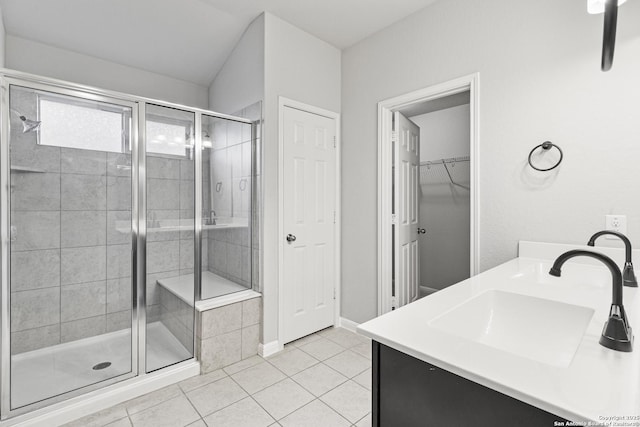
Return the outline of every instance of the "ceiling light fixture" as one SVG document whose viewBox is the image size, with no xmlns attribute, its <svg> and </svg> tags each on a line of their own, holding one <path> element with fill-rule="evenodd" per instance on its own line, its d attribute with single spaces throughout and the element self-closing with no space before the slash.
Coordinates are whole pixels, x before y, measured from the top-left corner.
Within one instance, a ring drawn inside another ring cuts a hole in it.
<svg viewBox="0 0 640 427">
<path fill-rule="evenodd" d="M 605 12 L 605 6 L 606 0 L 587 0 L 587 5 L 588 13 L 591 14 L 600 14 Z M 628 0 L 618 0 L 618 6 L 619 6 L 623 4 Z"/>
<path fill-rule="evenodd" d="M 611 69 L 613 61 L 615 46 L 618 6 L 626 2 L 626 0 L 587 0 L 587 9 L 589 14 L 597 14 L 604 13 L 604 20 L 603 41 L 601 67 L 602 71 L 608 71 Z"/>
</svg>

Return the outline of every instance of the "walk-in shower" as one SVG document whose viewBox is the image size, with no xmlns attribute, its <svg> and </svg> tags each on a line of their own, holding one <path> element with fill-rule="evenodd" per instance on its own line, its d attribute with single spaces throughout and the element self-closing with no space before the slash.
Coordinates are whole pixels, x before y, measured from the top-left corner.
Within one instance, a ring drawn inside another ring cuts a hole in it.
<svg viewBox="0 0 640 427">
<path fill-rule="evenodd" d="M 132 379 L 194 358 L 194 321 L 197 300 L 252 288 L 253 264 L 252 224 L 257 224 L 254 192 L 257 121 L 54 81 L 19 73 L 2 74 L 1 229 L 2 236 L 1 375 L 1 417 L 5 419 L 123 381 Z"/>
</svg>

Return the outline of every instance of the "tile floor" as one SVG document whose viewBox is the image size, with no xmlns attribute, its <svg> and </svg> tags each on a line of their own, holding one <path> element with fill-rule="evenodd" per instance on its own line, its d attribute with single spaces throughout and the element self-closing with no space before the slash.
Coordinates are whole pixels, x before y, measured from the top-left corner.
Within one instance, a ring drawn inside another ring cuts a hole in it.
<svg viewBox="0 0 640 427">
<path fill-rule="evenodd" d="M 329 328 L 286 345 L 284 351 L 266 359 L 256 356 L 219 370 L 184 381 L 72 422 L 66 427 L 139 427 L 143 426 L 162 427 L 267 427 L 271 426 L 294 427 L 358 427 L 371 426 L 371 340 L 341 328 Z"/>
</svg>

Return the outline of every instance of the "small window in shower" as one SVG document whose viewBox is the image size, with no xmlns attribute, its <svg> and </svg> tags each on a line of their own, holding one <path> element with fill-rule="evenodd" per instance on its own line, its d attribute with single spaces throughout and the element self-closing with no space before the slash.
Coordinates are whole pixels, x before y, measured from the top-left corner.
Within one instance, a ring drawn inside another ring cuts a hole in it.
<svg viewBox="0 0 640 427">
<path fill-rule="evenodd" d="M 157 116 L 149 114 L 147 118 L 146 133 L 147 131 L 147 151 L 157 154 L 171 156 L 186 157 L 190 157 L 190 154 L 193 142 L 191 136 L 192 122 L 188 121 Z"/>
<path fill-rule="evenodd" d="M 118 153 L 124 153 L 129 151 L 130 117 L 130 109 L 116 105 L 58 95 L 39 93 L 38 98 L 38 119 L 41 123 L 37 140 L 40 145 Z"/>
</svg>

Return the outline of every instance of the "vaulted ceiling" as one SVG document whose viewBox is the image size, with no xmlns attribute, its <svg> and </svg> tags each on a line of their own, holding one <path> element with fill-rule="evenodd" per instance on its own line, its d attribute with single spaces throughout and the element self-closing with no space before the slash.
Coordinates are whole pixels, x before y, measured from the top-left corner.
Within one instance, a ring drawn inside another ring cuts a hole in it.
<svg viewBox="0 0 640 427">
<path fill-rule="evenodd" d="M 250 22 L 265 10 L 341 49 L 348 47 L 435 1 L 431 0 L 0 0 L 7 34 L 19 37 L 203 85 L 209 85 Z"/>
</svg>

